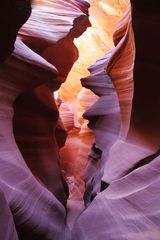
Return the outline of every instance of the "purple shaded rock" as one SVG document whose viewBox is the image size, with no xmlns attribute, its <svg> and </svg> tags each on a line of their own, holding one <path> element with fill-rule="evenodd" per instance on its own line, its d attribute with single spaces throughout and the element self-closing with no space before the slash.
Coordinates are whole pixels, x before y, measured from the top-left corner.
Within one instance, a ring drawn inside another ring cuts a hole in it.
<svg viewBox="0 0 160 240">
<path fill-rule="evenodd" d="M 7 240 L 18 240 L 17 232 L 16 231 L 14 222 L 13 217 L 13 216 L 6 200 L 2 191 L 0 191 L 0 239 Z"/>
</svg>

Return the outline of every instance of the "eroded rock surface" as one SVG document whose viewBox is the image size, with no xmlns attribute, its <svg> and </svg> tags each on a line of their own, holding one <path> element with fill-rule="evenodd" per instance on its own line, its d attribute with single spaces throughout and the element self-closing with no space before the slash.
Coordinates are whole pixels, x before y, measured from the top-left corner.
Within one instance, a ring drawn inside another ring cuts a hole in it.
<svg viewBox="0 0 160 240">
<path fill-rule="evenodd" d="M 59 154 L 58 143 L 54 135 L 58 118 L 58 111 L 52 93 L 54 89 L 57 89 L 57 80 L 59 88 L 62 79 L 56 79 L 62 71 L 54 60 L 48 58 L 49 55 L 44 50 L 56 45 L 62 38 L 64 39 L 73 30 L 74 20 L 82 15 L 88 19 L 86 15 L 89 5 L 83 1 L 63 1 L 55 2 L 51 1 L 43 2 L 35 1 L 29 21 L 21 28 L 15 44 L 15 49 L 12 55 L 6 59 L 4 63 L 0 65 L 1 105 L 1 120 L 0 129 L 1 133 L 0 156 L 1 171 L 0 184 L 4 194 L 7 203 L 13 216 L 19 239 L 65 239 L 68 235 L 66 228 L 66 211 L 62 204 L 66 205 L 66 198 L 65 193 L 67 194 L 66 184 L 63 180 L 59 165 Z M 63 82 L 71 67 L 70 65 L 63 77 Z M 14 235 L 12 231 L 8 231 L 7 239 L 11 238 L 10 234 Z M 75 51 L 72 50 L 65 55 L 65 50 L 63 54 L 67 58 L 68 54 Z M 72 65 L 75 59 L 68 58 Z M 63 56 L 60 54 L 57 58 L 61 60 Z M 76 31 L 71 38 L 74 38 Z M 8 227 L 13 226 L 8 223 Z M 73 42 L 70 46 L 74 46 Z M 75 48 L 77 54 L 77 49 Z"/>
<path fill-rule="evenodd" d="M 112 43 L 113 28 L 126 7 L 128 1 L 90 1 L 92 7 L 90 12 L 93 23 L 93 29 L 86 32 L 82 41 L 78 40 L 77 44 L 83 52 L 87 53 L 90 48 L 90 55 L 85 58 L 78 51 L 73 40 L 81 35 L 90 25 L 88 18 L 88 12 L 89 4 L 82 0 L 39 1 L 35 0 L 32 9 L 32 14 L 27 23 L 20 30 L 16 41 L 14 53 L 9 57 L 13 49 L 17 30 L 25 21 L 20 21 L 6 50 L 1 52 L 0 79 L 0 189 L 0 200 L 2 208 L 0 212 L 2 223 L 0 230 L 0 238 L 7 240 L 27 239 L 60 240 L 87 240 L 92 239 L 99 240 L 148 239 L 159 240 L 160 233 L 159 196 L 160 179 L 159 174 L 160 161 L 159 152 L 159 122 L 160 114 L 158 106 L 159 102 L 159 34 L 157 30 L 160 22 L 158 3 L 150 0 L 141 2 L 133 0 L 120 20 L 115 30 Z M 53 95 L 53 91 L 57 90 L 66 79 L 74 63 L 78 59 L 67 80 L 60 90 L 56 100 Z M 69 212 L 65 209 L 69 189 L 64 179 L 65 175 L 70 186 Z M 74 77 L 81 78 L 82 87 L 78 81 L 73 84 Z M 61 153 L 62 162 L 59 166 L 59 150 L 63 146 Z M 90 76 L 86 77 L 86 69 L 89 65 Z M 88 38 L 90 47 L 83 45 Z M 25 17 L 31 15 L 29 6 Z M 67 227 L 66 219 L 67 213 L 69 226 L 72 231 Z M 69 137 L 65 145 L 67 131 Z M 3 19 L 8 16 L 2 14 Z M 82 201 L 84 197 L 85 209 Z"/>
<path fill-rule="evenodd" d="M 121 130 L 117 139 L 109 150 L 109 154 L 104 154 L 107 148 L 101 146 L 102 154 L 100 159 L 97 158 L 101 165 L 104 156 L 103 175 L 101 185 L 101 192 L 95 198 L 94 193 L 94 188 L 98 182 L 96 178 L 97 170 L 92 180 L 92 187 L 90 193 L 92 202 L 80 216 L 74 226 L 73 233 L 73 239 L 138 239 L 150 239 L 159 240 L 160 229 L 159 227 L 160 217 L 158 209 L 158 204 L 160 196 L 158 191 L 160 182 L 158 167 L 160 158 L 159 155 L 159 128 L 156 121 L 159 117 L 159 111 L 157 112 L 157 104 L 151 100 L 156 98 L 156 102 L 159 103 L 159 96 L 156 89 L 160 86 L 155 76 L 153 79 L 153 84 L 149 91 L 151 75 L 156 71 L 156 77 L 159 68 L 157 64 L 158 58 L 152 56 L 155 46 L 158 51 L 158 45 L 154 45 L 159 36 L 155 28 L 159 23 L 157 3 L 153 8 L 154 3 L 148 0 L 145 6 L 137 1 L 131 1 L 132 5 L 131 14 L 128 19 L 122 18 L 118 26 L 114 40 L 116 45 L 115 50 L 116 54 L 111 56 L 109 63 L 106 67 L 106 73 L 108 74 L 108 66 L 110 65 L 109 75 L 114 84 L 117 93 L 120 106 L 121 122 Z M 106 138 L 103 142 L 107 143 L 107 131 L 101 132 L 102 125 L 98 126 L 100 108 L 97 107 L 93 115 L 89 115 L 92 111 L 92 106 L 86 113 L 86 117 L 90 116 L 91 126 L 94 121 L 93 128 L 98 137 L 96 142 L 97 146 L 101 139 Z M 98 64 L 94 66 L 90 76 L 82 83 L 98 94 L 103 91 L 98 85 L 94 84 L 94 71 L 98 73 L 99 69 Z M 151 27 L 152 36 L 148 37 L 148 31 Z M 92 161 L 90 169 L 94 168 Z M 108 126 L 106 121 L 103 126 Z M 151 43 L 153 35 L 153 46 Z M 132 78 L 134 87 L 132 89 Z M 99 165 L 95 167 L 99 170 Z M 119 120 L 116 116 L 115 121 Z M 93 80 L 93 84 L 89 82 Z M 100 95 L 99 102 L 102 97 Z"/>
</svg>

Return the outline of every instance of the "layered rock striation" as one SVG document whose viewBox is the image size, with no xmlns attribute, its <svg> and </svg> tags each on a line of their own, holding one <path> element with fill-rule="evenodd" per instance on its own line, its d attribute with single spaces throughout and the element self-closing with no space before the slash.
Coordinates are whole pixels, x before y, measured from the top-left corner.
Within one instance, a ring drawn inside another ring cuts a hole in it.
<svg viewBox="0 0 160 240">
<path fill-rule="evenodd" d="M 30 1 L 23 1 L 10 1 L 11 5 L 7 5 L 3 0 L 0 4 L 3 10 L 2 19 L 0 26 L 4 34 L 0 43 L 0 144 L 0 201 L 1 205 L 0 216 L 1 223 L 0 232 L 0 239 L 9 240 L 27 239 L 60 240 L 87 240 L 92 239 L 99 240 L 148 239 L 159 240 L 160 233 L 159 194 L 160 179 L 159 175 L 160 155 L 159 142 L 160 138 L 159 127 L 160 114 L 158 106 L 160 102 L 159 91 L 159 34 L 157 30 L 160 23 L 159 10 L 160 6 L 157 1 L 136 1 L 132 0 L 118 24 L 113 35 L 113 44 L 111 40 L 111 33 L 108 29 L 109 23 L 105 25 L 104 18 L 109 22 L 112 29 L 127 5 L 127 1 L 118 1 L 116 10 L 115 1 L 89 1 L 92 5 L 91 14 L 95 14 L 94 28 L 100 26 L 101 37 L 89 30 L 92 56 L 81 62 L 78 76 L 82 76 L 81 81 L 83 88 L 77 82 L 72 85 L 73 77 L 61 88 L 56 99 L 53 94 L 65 81 L 79 55 L 78 49 L 74 43 L 74 38 L 79 38 L 91 24 L 88 18 L 89 3 L 82 0 L 34 1 L 31 10 Z M 89 68 L 90 75 L 86 77 L 86 71 L 82 68 L 83 63 L 85 67 L 92 64 Z M 77 43 L 87 53 L 83 44 Z M 100 49 L 100 53 L 95 53 L 95 49 Z M 62 149 L 60 166 L 60 147 Z M 68 208 L 67 212 L 67 199 L 69 194 Z M 114 20 L 109 20 L 112 14 Z M 74 77 L 76 72 L 73 67 Z M 109 41 L 105 44 L 107 37 Z M 67 176 L 68 187 L 65 176 Z M 29 20 L 24 24 L 29 16 Z M 11 26 L 13 20 L 13 29 Z"/>
<path fill-rule="evenodd" d="M 158 50 L 158 44 L 155 44 L 159 37 L 155 27 L 159 24 L 158 9 L 159 4 L 149 1 L 144 5 L 137 1 L 131 1 L 131 10 L 128 9 L 131 14 L 124 15 L 118 25 L 114 39 L 116 46 L 114 49 L 116 54 L 111 55 L 108 66 L 106 63 L 106 74 L 102 71 L 98 72 L 101 68 L 98 62 L 91 69 L 91 74 L 89 78 L 82 80 L 83 85 L 90 88 L 97 94 L 104 90 L 99 89 L 101 76 L 109 76 L 114 86 L 111 93 L 113 98 L 115 90 L 116 91 L 120 108 L 119 116 L 121 116 L 121 128 L 109 149 L 109 143 L 104 148 L 100 143 L 103 138 L 103 144 L 108 141 L 107 134 L 109 131 L 100 130 L 108 126 L 107 121 L 100 125 L 98 123 L 102 117 L 100 107 L 96 108 L 92 116 L 92 107 L 83 115 L 90 119 L 89 125 L 93 126 L 93 130 L 97 139 L 95 146 L 100 146 L 99 155 L 96 159 L 99 163 L 96 167 L 92 160 L 90 163 L 90 169 L 94 169 L 94 175 L 92 175 L 92 185 L 87 193 L 90 194 L 90 204 L 79 218 L 74 226 L 72 239 L 132 239 L 159 239 L 159 226 L 160 218 L 158 208 L 158 204 L 160 196 L 158 191 L 160 182 L 158 170 L 160 157 L 159 150 L 159 128 L 157 124 L 159 113 L 158 107 L 159 97 L 157 90 L 160 86 L 156 77 L 152 77 L 158 70 L 158 56 L 153 57 L 154 52 Z M 103 163 L 102 174 L 102 178 L 96 179 L 97 175 Z M 99 192 L 96 197 L 95 192 L 96 186 L 99 186 Z M 97 77 L 96 85 L 94 83 L 95 77 Z M 88 175 L 92 172 L 87 169 Z M 117 116 L 115 122 L 120 120 Z M 110 118 L 106 114 L 106 120 Z M 111 144 L 113 137 L 109 139 Z M 110 63 L 111 68 L 107 69 Z M 99 63 L 104 61 L 102 58 Z M 151 87 L 151 78 L 153 85 Z M 100 102 L 102 97 L 97 101 Z M 128 20 L 125 16 L 129 16 Z M 100 106 L 104 108 L 104 104 Z M 150 36 L 149 32 L 153 33 Z"/>
<path fill-rule="evenodd" d="M 73 21 L 83 14 L 83 19 L 87 20 L 86 29 L 89 24 L 87 15 L 89 4 L 83 1 L 61 1 L 57 2 L 50 1 L 44 2 L 36 1 L 32 8 L 32 13 L 30 19 L 21 29 L 15 43 L 15 49 L 11 56 L 6 59 L 0 66 L 1 104 L 1 122 L 0 126 L 1 138 L 0 142 L 1 172 L 0 180 L 1 188 L 5 197 L 4 204 L 8 204 L 8 217 L 3 220 L 9 223 L 6 227 L 7 234 L 4 239 L 16 239 L 15 225 L 19 239 L 65 239 L 68 235 L 66 228 L 66 210 L 67 186 L 63 178 L 59 165 L 59 147 L 62 143 L 57 140 L 59 131 L 62 131 L 64 139 L 66 135 L 65 129 L 58 123 L 57 137 L 55 134 L 59 113 L 53 95 L 53 90 L 57 89 L 65 79 L 72 65 L 77 57 L 78 51 L 74 45 L 73 40 L 77 32 L 77 23 Z M 52 52 L 57 51 L 56 55 L 58 60 L 62 62 L 63 68 L 55 61 L 55 56 L 52 57 Z M 64 65 L 63 56 L 68 59 L 68 64 Z M 61 48 L 61 39 L 66 45 L 63 50 Z M 13 37 L 13 42 L 11 50 L 12 52 L 15 38 Z M 82 34 L 85 29 L 83 29 L 77 34 Z M 7 48 L 5 57 L 9 54 Z M 12 212 L 14 223 L 10 216 Z M 2 228 L 2 234 L 4 237 L 4 231 Z M 69 58 L 72 52 L 73 57 Z M 64 68 L 64 75 L 61 74 Z M 49 48 L 50 52 L 46 52 Z"/>
</svg>

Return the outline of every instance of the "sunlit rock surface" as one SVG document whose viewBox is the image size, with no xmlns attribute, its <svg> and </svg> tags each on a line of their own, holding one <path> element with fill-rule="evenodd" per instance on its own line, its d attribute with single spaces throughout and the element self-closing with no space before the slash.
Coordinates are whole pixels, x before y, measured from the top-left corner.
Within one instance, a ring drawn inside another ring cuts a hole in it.
<svg viewBox="0 0 160 240">
<path fill-rule="evenodd" d="M 132 14 L 128 19 L 122 18 L 114 35 L 115 49 L 116 54 L 111 56 L 109 63 L 106 67 L 106 72 L 108 75 L 108 67 L 110 64 L 109 75 L 114 84 L 117 93 L 120 106 L 121 120 L 121 129 L 119 133 L 119 137 L 111 147 L 108 154 L 102 155 L 108 148 L 101 148 L 102 152 L 97 159 L 102 164 L 103 156 L 105 159 L 104 170 L 101 185 L 101 192 L 95 197 L 94 188 L 97 182 L 97 171 L 91 182 L 91 186 L 87 196 L 91 195 L 89 201 L 93 200 L 83 213 L 81 214 L 73 228 L 73 239 L 151 239 L 158 240 L 160 233 L 159 223 L 160 219 L 158 203 L 160 198 L 159 191 L 159 186 L 160 182 L 159 175 L 159 162 L 160 158 L 159 145 L 160 136 L 157 124 L 159 117 L 158 104 L 160 100 L 157 90 L 160 86 L 157 79 L 158 64 L 157 66 L 158 57 L 153 57 L 153 53 L 159 49 L 158 44 L 154 45 L 159 38 L 159 34 L 157 34 L 156 27 L 159 23 L 158 10 L 160 6 L 148 0 L 145 6 L 136 0 L 132 2 Z M 86 113 L 86 117 L 91 119 L 91 127 L 94 120 L 93 128 L 95 132 L 95 136 L 98 136 L 96 143 L 99 144 L 102 138 L 106 138 L 106 143 L 108 130 L 102 133 L 102 125 L 98 126 L 99 118 L 97 118 L 99 107 L 92 116 L 92 106 Z M 100 89 L 94 85 L 95 72 L 98 68 L 98 63 L 91 68 L 91 76 L 83 81 L 83 85 L 90 88 L 99 95 Z M 151 84 L 150 80 L 154 73 L 157 75 L 153 79 L 153 86 L 149 88 Z M 95 166 L 92 160 L 90 166 L 91 171 Z M 93 84 L 88 81 L 93 79 Z M 122 67 L 118 71 L 118 66 Z M 121 49 L 117 46 L 123 46 Z M 99 101 L 103 98 L 100 96 Z M 132 79 L 133 83 L 134 89 L 132 86 Z M 155 105 L 155 97 L 157 103 Z M 153 33 L 150 36 L 149 32 Z M 153 46 L 151 43 L 153 39 Z M 117 74 L 113 74 L 117 71 Z"/>
<path fill-rule="evenodd" d="M 0 239 L 11 240 L 23 239 L 70 240 L 87 240 L 92 239 L 99 240 L 148 239 L 159 240 L 160 233 L 159 198 L 159 154 L 159 129 L 160 112 L 158 107 L 160 102 L 159 95 L 159 35 L 157 30 L 159 26 L 159 4 L 149 0 L 144 3 L 135 0 L 131 1 L 133 8 L 127 7 L 128 1 L 91 1 L 90 18 L 92 25 L 81 38 L 75 41 L 80 51 L 79 59 L 77 49 L 70 40 L 73 33 L 74 20 L 81 15 L 88 14 L 88 4 L 82 0 L 41 1 L 37 0 L 33 3 L 32 15 L 29 20 L 20 30 L 15 46 L 14 52 L 5 62 L 0 65 L 0 122 L 0 187 L 1 191 L 0 198 L 1 207 L 0 216 L 2 223 L 0 229 Z M 116 24 L 127 6 L 126 11 L 115 29 Z M 59 91 L 54 93 L 66 79 L 69 72 L 68 78 Z M 63 146 L 60 153 L 61 167 L 59 163 L 59 150 Z M 66 209 L 68 191 L 70 195 Z M 78 59 L 70 73 L 71 66 Z M 65 177 L 69 186 L 68 190 Z"/>
<path fill-rule="evenodd" d="M 95 140 L 93 133 L 88 129 L 87 125 L 88 121 L 82 120 L 82 116 L 85 111 L 96 101 L 98 97 L 94 93 L 89 90 L 83 89 L 81 84 L 80 79 L 85 77 L 89 75 L 89 72 L 85 69 L 87 69 L 99 59 L 103 57 L 107 52 L 113 48 L 113 33 L 116 26 L 118 20 L 124 11 L 127 5 L 127 1 L 118 1 L 115 5 L 115 1 L 89 1 L 91 5 L 89 11 L 90 17 L 89 17 L 93 27 L 87 29 L 83 36 L 75 40 L 75 42 L 79 49 L 79 58 L 72 68 L 72 70 L 68 76 L 67 80 L 61 87 L 59 92 L 61 97 L 64 102 L 73 113 L 74 126 L 73 127 L 74 134 L 74 138 L 78 143 L 76 155 L 70 154 L 73 156 L 68 157 L 68 154 L 65 154 L 65 151 L 71 152 L 72 146 L 70 139 L 70 133 L 68 136 L 68 143 L 65 147 L 61 152 L 62 156 L 62 162 L 64 158 L 65 163 L 70 158 L 70 166 L 74 165 L 76 169 L 80 169 L 83 171 L 76 171 L 74 175 L 78 177 L 80 181 L 79 176 L 83 177 L 85 173 L 85 166 L 89 164 L 87 162 L 88 154 L 90 154 L 92 145 Z M 83 132 L 83 137 L 78 135 L 81 132 L 81 128 Z M 87 144 L 84 144 L 84 139 L 88 140 Z M 109 11 L 103 7 L 109 6 Z M 63 110 L 59 112 L 63 115 Z M 128 80 L 128 85 L 132 86 L 131 85 Z M 123 116 L 127 118 L 127 116 L 123 114 Z M 74 131 L 74 127 L 78 130 Z M 71 139 L 72 137 L 72 131 L 71 133 Z M 79 159 L 76 161 L 73 159 Z M 79 164 L 83 162 L 83 165 Z M 113 72 L 116 74 L 116 71 Z M 130 101 L 130 95 L 129 98 Z"/>
</svg>

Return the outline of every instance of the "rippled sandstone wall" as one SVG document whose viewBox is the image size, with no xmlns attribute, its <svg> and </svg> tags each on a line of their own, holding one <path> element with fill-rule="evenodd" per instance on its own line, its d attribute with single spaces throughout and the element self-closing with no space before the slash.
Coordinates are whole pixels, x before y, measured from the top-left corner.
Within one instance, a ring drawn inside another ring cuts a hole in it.
<svg viewBox="0 0 160 240">
<path fill-rule="evenodd" d="M 116 23 L 127 4 L 127 1 L 89 1 L 92 5 L 90 12 L 93 28 L 89 28 L 82 40 L 77 41 L 81 51 L 80 57 L 67 81 L 60 90 L 60 97 L 55 101 L 52 94 L 66 78 L 71 66 L 77 58 L 78 51 L 71 40 L 73 32 L 74 18 L 87 14 L 89 5 L 82 0 L 73 0 L 67 1 L 36 1 L 37 5 L 33 5 L 32 14 L 29 20 L 21 29 L 15 44 L 15 51 L 0 66 L 0 122 L 0 186 L 1 190 L 0 199 L 3 208 L 0 212 L 0 218 L 3 224 L 0 229 L 0 238 L 5 239 L 41 239 L 54 240 L 71 239 L 75 240 L 103 239 L 148 239 L 159 240 L 160 231 L 159 226 L 160 219 L 159 212 L 159 129 L 159 78 L 159 53 L 159 34 L 157 30 L 159 23 L 159 4 L 155 1 L 147 1 L 145 6 L 137 1 L 131 1 L 132 8 L 129 7 L 119 22 L 112 39 L 112 33 Z M 73 224 L 71 233 L 66 223 L 66 197 L 68 190 L 59 166 L 59 148 L 63 146 L 67 134 L 68 130 L 68 140 L 61 153 L 62 163 L 67 176 L 77 178 L 69 183 L 77 186 L 70 189 L 73 203 L 67 214 Z M 81 211 L 80 202 L 74 200 L 83 198 L 83 193 L 85 189 L 84 179 L 86 183 L 86 189 L 84 197 L 86 208 Z M 81 78 L 82 90 L 79 81 L 73 84 L 74 77 Z M 90 75 L 86 76 L 85 69 L 89 66 Z M 59 62 L 62 58 L 62 64 L 69 63 L 64 68 Z M 74 215 L 77 210 L 79 215 L 74 220 Z M 58 106 L 60 108 L 61 120 L 58 115 Z M 90 45 L 83 45 L 88 40 Z M 66 54 L 63 56 L 64 48 Z"/>
<path fill-rule="evenodd" d="M 159 18 L 158 14 L 159 4 L 148 1 L 145 6 L 138 1 L 131 1 L 132 7 L 127 18 L 122 18 L 114 37 L 116 48 L 90 68 L 91 75 L 82 81 L 83 85 L 95 92 L 99 97 L 98 101 L 89 109 L 88 109 L 84 115 L 90 122 L 89 124 L 95 133 L 96 139 L 96 146 L 99 147 L 99 152 L 95 149 L 96 160 L 91 159 L 86 177 L 88 188 L 86 194 L 86 199 L 87 206 L 74 225 L 72 239 L 122 239 L 150 239 L 159 240 L 159 226 L 160 218 L 158 208 L 158 204 L 160 196 L 158 192 L 160 182 L 158 169 L 160 157 L 159 148 L 159 128 L 156 123 L 160 113 L 157 109 L 160 100 L 157 91 L 160 87 L 159 82 L 156 77 L 151 77 L 159 71 L 157 54 L 154 58 L 154 53 L 159 49 L 158 44 L 151 45 L 152 39 L 155 44 L 159 37 L 159 33 L 157 33 L 156 27 L 159 23 Z M 125 91 L 125 79 L 128 79 L 134 87 Z M 104 116 L 104 99 L 105 97 L 105 104 L 110 97 L 111 103 L 105 106 L 106 111 Z M 108 87 L 107 95 L 102 86 Z M 106 129 L 109 124 L 113 124 L 113 128 Z M 130 101 L 127 100 L 127 93 L 130 93 Z M 154 84 L 149 88 L 151 78 Z M 114 108 L 117 101 L 120 108 Z M 117 129 L 118 123 L 120 124 L 121 128 Z M 129 109 L 129 112 L 123 110 L 125 105 L 125 110 Z M 115 89 L 118 97 L 115 96 Z M 114 113 L 117 113 L 116 118 Z M 127 114 L 129 117 L 125 118 Z"/>
<path fill-rule="evenodd" d="M 87 109 L 96 101 L 98 97 L 94 93 L 88 89 L 82 87 L 80 80 L 82 78 L 84 78 L 89 75 L 87 68 L 93 64 L 99 59 L 103 57 L 107 52 L 113 48 L 113 33 L 116 26 L 117 22 L 127 6 L 127 1 L 118 1 L 115 5 L 115 1 L 89 1 L 91 5 L 89 12 L 90 16 L 89 16 L 92 26 L 92 27 L 87 29 L 83 36 L 78 39 L 75 39 L 75 43 L 79 49 L 79 58 L 72 68 L 72 70 L 68 76 L 67 80 L 61 87 L 59 93 L 64 103 L 61 105 L 60 113 L 62 114 L 66 127 L 70 116 L 70 122 L 72 122 L 72 127 L 69 126 L 68 140 L 65 146 L 61 151 L 62 163 L 62 167 L 65 169 L 70 169 L 68 172 L 68 176 L 74 175 L 77 181 L 78 187 L 83 186 L 81 189 L 78 189 L 79 194 L 76 194 L 76 198 L 82 199 L 84 188 L 83 184 L 84 171 L 87 166 L 87 162 L 88 154 L 90 155 L 91 148 L 94 141 L 94 136 L 92 132 L 87 126 L 88 122 L 82 116 L 86 109 Z M 63 109 L 63 104 L 65 105 L 72 114 L 68 114 L 66 118 Z M 129 83 L 127 88 L 131 88 L 131 84 Z M 77 145 L 72 144 L 73 141 Z M 127 118 L 126 114 L 124 118 Z M 128 98 L 130 99 L 130 95 Z"/>
<path fill-rule="evenodd" d="M 1 121 L 0 128 L 1 135 L 0 144 L 1 171 L 0 178 L 0 186 L 4 195 L 4 207 L 6 203 L 9 207 L 3 220 L 9 223 L 6 227 L 6 234 L 3 239 L 17 239 L 12 219 L 9 215 L 12 213 L 19 239 L 62 239 L 69 235 L 66 225 L 66 202 L 67 186 L 62 176 L 59 166 L 59 146 L 63 143 L 56 141 L 54 134 L 58 118 L 58 110 L 51 92 L 58 87 L 65 78 L 67 73 L 59 78 L 60 72 L 58 65 L 54 59 L 56 68 L 46 52 L 47 49 L 54 50 L 59 48 L 61 54 L 57 55 L 57 59 L 62 59 L 63 64 L 62 51 L 59 46 L 59 41 L 63 38 L 63 42 L 74 48 L 73 50 L 69 48 L 67 54 L 78 52 L 71 40 L 76 33 L 74 29 L 78 27 L 72 22 L 81 15 L 88 19 L 86 15 L 89 5 L 83 1 L 75 1 L 73 0 L 66 3 L 66 1 L 53 1 L 41 2 L 37 1 L 32 7 L 32 14 L 29 20 L 20 30 L 15 44 L 15 48 L 13 54 L 4 61 L 0 66 L 1 105 L 0 116 Z M 59 120 L 58 127 L 66 138 L 66 133 Z M 64 66 L 64 70 L 73 63 L 74 59 L 69 58 L 68 65 Z M 1 229 L 3 236 L 5 229 Z M 63 54 L 67 59 L 66 51 Z"/>
</svg>

